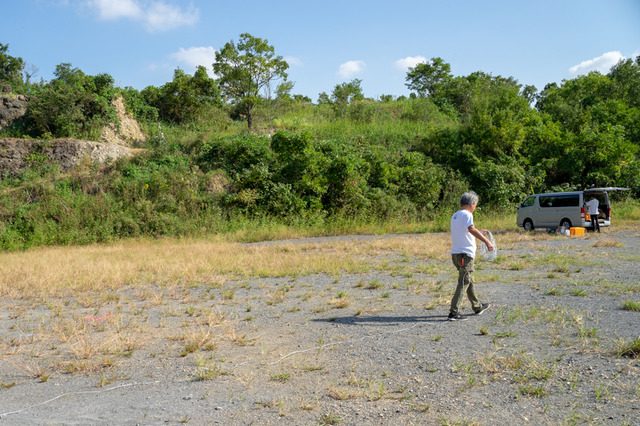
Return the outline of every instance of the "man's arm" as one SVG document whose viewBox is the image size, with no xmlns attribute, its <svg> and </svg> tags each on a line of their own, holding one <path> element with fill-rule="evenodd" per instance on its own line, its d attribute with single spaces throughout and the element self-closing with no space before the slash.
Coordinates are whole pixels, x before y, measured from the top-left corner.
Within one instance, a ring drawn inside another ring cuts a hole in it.
<svg viewBox="0 0 640 426">
<path fill-rule="evenodd" d="M 475 237 L 479 239 L 486 244 L 488 251 L 492 251 L 494 248 L 493 244 L 484 236 L 482 232 L 477 229 L 473 224 L 468 227 L 468 231 Z"/>
</svg>

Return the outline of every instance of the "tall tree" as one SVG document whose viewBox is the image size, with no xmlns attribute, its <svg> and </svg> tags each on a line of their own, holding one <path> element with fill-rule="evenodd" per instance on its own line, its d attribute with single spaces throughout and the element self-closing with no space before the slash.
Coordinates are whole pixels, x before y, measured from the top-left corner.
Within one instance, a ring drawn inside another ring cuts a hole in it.
<svg viewBox="0 0 640 426">
<path fill-rule="evenodd" d="M 266 96 L 270 96 L 272 85 L 277 81 L 281 79 L 286 81 L 288 76 L 286 71 L 290 65 L 280 56 L 275 56 L 274 49 L 267 41 L 243 32 L 237 45 L 232 41 L 228 42 L 216 55 L 216 61 L 213 65 L 214 71 L 220 77 L 218 82 L 223 94 L 236 103 L 240 112 L 246 116 L 248 127 L 251 131 L 253 124 L 253 110 L 255 106 L 261 99 L 261 91 L 265 90 Z"/>
<path fill-rule="evenodd" d="M 15 57 L 8 55 L 9 45 L 0 43 L 0 82 L 14 83 L 21 78 L 21 73 L 25 66 L 23 59 L 19 57 Z"/>
<path fill-rule="evenodd" d="M 612 67 L 608 75 L 612 81 L 615 93 L 618 98 L 626 101 L 631 106 L 636 107 L 640 107 L 640 54 L 634 60 L 630 59 L 620 60 L 617 64 Z"/>
<path fill-rule="evenodd" d="M 334 110 L 339 116 L 343 116 L 345 114 L 347 106 L 356 101 L 364 99 L 364 97 L 361 86 L 362 79 L 355 79 L 348 83 L 344 82 L 335 86 L 330 98 L 330 102 Z"/>
<path fill-rule="evenodd" d="M 442 58 L 436 57 L 425 63 L 420 63 L 413 67 L 409 68 L 406 79 L 406 86 L 411 90 L 415 90 L 420 96 L 425 97 L 429 95 L 433 95 L 440 86 L 450 80 L 452 76 L 450 68 L 450 64 L 446 63 Z"/>
<path fill-rule="evenodd" d="M 220 103 L 220 91 L 214 79 L 210 78 L 204 66 L 198 66 L 193 76 L 189 75 L 179 68 L 175 70 L 173 80 L 158 88 L 151 86 L 144 89 L 142 94 L 148 104 L 158 109 L 159 116 L 162 120 L 175 123 L 183 123 L 196 120 L 206 108 Z"/>
</svg>

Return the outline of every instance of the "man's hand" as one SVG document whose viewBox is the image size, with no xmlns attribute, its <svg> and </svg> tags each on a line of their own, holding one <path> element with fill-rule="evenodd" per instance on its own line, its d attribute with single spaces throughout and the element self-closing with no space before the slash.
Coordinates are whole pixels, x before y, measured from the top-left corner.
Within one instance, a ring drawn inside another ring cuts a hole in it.
<svg viewBox="0 0 640 426">
<path fill-rule="evenodd" d="M 476 228 L 472 225 L 468 227 L 468 231 L 475 237 L 481 240 L 488 247 L 486 248 L 490 251 L 494 251 L 494 246 L 485 236 L 488 232 L 488 230 L 484 229 L 481 231 Z"/>
<path fill-rule="evenodd" d="M 494 246 L 486 237 L 486 236 L 489 232 L 488 230 L 484 229 L 480 232 L 482 232 L 483 236 L 485 236 L 485 240 L 487 240 L 483 242 L 486 244 L 488 251 L 493 251 L 495 247 Z"/>
<path fill-rule="evenodd" d="M 486 237 L 485 239 L 487 240 L 483 242 L 486 244 L 488 251 L 493 251 L 495 247 L 494 246 Z M 485 229 L 482 229 L 481 232 L 485 238 L 489 231 Z"/>
</svg>

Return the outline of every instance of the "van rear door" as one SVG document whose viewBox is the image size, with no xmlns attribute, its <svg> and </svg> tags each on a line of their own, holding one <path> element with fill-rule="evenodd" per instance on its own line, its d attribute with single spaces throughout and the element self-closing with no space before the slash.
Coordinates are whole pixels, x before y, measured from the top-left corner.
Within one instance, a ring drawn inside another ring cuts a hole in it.
<svg viewBox="0 0 640 426">
<path fill-rule="evenodd" d="M 610 201 L 608 196 L 608 192 L 617 191 L 629 191 L 631 188 L 613 187 L 607 187 L 597 188 L 593 187 L 583 191 L 584 195 L 585 202 L 589 199 L 591 195 L 595 195 L 599 202 L 599 218 L 600 226 L 610 226 L 611 222 L 611 206 Z"/>
</svg>

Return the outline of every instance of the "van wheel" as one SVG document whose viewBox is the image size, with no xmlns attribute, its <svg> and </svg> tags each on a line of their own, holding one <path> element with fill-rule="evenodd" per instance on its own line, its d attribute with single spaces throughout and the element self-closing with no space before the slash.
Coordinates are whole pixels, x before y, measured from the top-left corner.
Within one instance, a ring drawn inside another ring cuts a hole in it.
<svg viewBox="0 0 640 426">
<path fill-rule="evenodd" d="M 534 226 L 533 222 L 529 219 L 526 219 L 523 224 L 523 227 L 525 231 L 531 231 L 535 229 Z"/>
<path fill-rule="evenodd" d="M 567 229 L 572 227 L 572 224 L 570 220 L 568 219 L 563 219 L 560 224 L 560 227 L 568 228 Z"/>
</svg>

